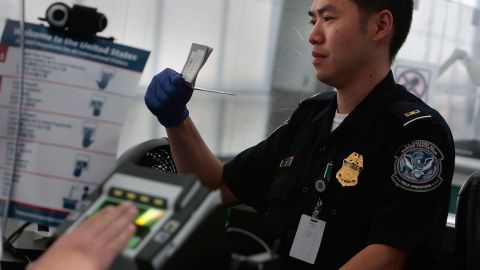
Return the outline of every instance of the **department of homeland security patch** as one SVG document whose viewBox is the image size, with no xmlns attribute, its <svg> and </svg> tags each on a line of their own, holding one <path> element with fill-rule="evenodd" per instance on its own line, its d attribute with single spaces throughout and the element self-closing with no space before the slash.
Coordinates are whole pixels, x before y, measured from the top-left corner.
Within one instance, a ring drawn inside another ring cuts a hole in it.
<svg viewBox="0 0 480 270">
<path fill-rule="evenodd" d="M 419 140 L 414 140 L 405 144 L 399 149 L 395 155 L 395 159 L 394 174 L 392 175 L 392 179 L 397 186 L 410 191 L 422 192 L 426 192 L 434 189 L 442 183 L 443 179 L 441 178 L 442 166 L 441 162 L 444 158 L 443 154 L 437 146 L 429 141 Z"/>
</svg>

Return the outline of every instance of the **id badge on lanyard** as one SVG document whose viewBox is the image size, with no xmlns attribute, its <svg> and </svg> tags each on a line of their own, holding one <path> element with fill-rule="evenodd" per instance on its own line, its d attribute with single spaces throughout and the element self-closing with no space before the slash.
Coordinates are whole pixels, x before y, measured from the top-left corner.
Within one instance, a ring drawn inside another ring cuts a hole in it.
<svg viewBox="0 0 480 270">
<path fill-rule="evenodd" d="M 323 200 L 319 195 L 313 212 L 311 216 L 304 214 L 302 214 L 289 255 L 294 258 L 298 259 L 314 265 L 323 236 L 326 222 L 319 219 L 318 217 L 321 211 L 323 204 Z M 329 162 L 326 167 L 323 179 L 320 179 L 315 182 L 315 188 L 321 195 L 326 189 L 326 187 L 330 179 L 332 170 L 333 163 Z"/>
</svg>

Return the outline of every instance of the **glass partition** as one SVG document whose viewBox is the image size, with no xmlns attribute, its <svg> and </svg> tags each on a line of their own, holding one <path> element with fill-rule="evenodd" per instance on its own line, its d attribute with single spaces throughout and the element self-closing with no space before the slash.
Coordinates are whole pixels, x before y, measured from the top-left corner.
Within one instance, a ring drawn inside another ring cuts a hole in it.
<svg viewBox="0 0 480 270">
<path fill-rule="evenodd" d="M 167 66 L 180 72 L 187 57 L 192 42 L 211 46 L 214 51 L 200 73 L 196 85 L 203 88 L 232 92 L 236 96 L 227 96 L 209 93 L 195 92 L 189 105 L 192 118 L 206 142 L 215 154 L 221 157 L 228 158 L 261 141 L 286 120 L 299 101 L 314 94 L 331 88 L 317 81 L 311 64 L 308 34 L 310 29 L 307 12 L 311 4 L 310 0 L 139 0 L 113 0 L 107 1 L 63 1 L 68 5 L 79 4 L 96 8 L 108 18 L 107 28 L 98 35 L 107 38 L 113 37 L 115 42 L 149 51 L 150 55 L 138 85 L 132 86 L 135 93 L 131 101 L 119 141 L 117 156 L 130 147 L 151 138 L 166 136 L 165 131 L 145 108 L 143 96 L 150 79 Z M 454 179 L 454 189 L 459 187 L 472 171 L 480 169 L 480 63 L 479 38 L 480 13 L 478 0 L 416 0 L 414 18 L 410 35 L 392 67 L 395 77 L 441 113 L 451 127 L 457 146 L 457 168 Z M 26 22 L 39 24 L 48 6 L 57 1 L 49 0 L 26 0 L 24 13 L 20 1 L 6 0 L 0 4 L 0 25 L 2 30 L 6 19 L 21 20 L 23 15 Z M 10 135 L 0 134 L 2 151 L 14 153 L 16 129 L 9 126 Z M 4 182 L 11 179 L 13 162 L 4 162 L 0 167 Z M 7 123 L 6 110 L 15 111 L 20 104 L 13 102 L 0 108 L 3 123 Z M 11 189 L 2 192 L 1 202 L 5 202 Z M 18 68 L 18 73 L 12 75 L 19 80 L 22 68 Z M 0 84 L 6 85 L 5 78 L 0 76 Z M 21 92 L 22 83 L 16 83 L 17 89 Z"/>
<path fill-rule="evenodd" d="M 165 131 L 145 108 L 143 101 L 144 92 L 152 76 L 167 67 L 180 71 L 187 57 L 191 42 L 200 43 L 212 47 L 214 51 L 201 71 L 196 86 L 236 93 L 233 97 L 196 91 L 189 104 L 191 116 L 208 145 L 216 155 L 228 158 L 263 139 L 287 119 L 300 100 L 331 88 L 317 81 L 311 64 L 308 38 L 309 28 L 307 12 L 312 0 L 190 0 L 86 1 L 67 1 L 67 2 L 93 6 L 104 12 L 109 20 L 109 25 L 100 35 L 108 37 L 113 36 L 118 42 L 152 51 L 129 111 L 121 137 L 117 155 L 136 144 L 151 138 L 166 136 Z M 411 32 L 392 67 L 395 77 L 399 83 L 406 84 L 419 96 L 442 114 L 450 126 L 457 145 L 457 168 L 454 179 L 455 190 L 459 187 L 470 173 L 479 167 L 480 114 L 478 76 L 474 74 L 480 58 L 479 45 L 479 0 L 417 0 Z M 53 1 L 43 0 L 27 0 L 26 21 L 35 21 Z"/>
</svg>

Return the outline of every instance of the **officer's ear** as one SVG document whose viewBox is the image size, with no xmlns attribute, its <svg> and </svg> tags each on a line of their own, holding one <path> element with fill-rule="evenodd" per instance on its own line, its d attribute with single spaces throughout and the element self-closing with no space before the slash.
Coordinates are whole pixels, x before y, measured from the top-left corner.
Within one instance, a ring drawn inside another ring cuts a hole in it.
<svg viewBox="0 0 480 270">
<path fill-rule="evenodd" d="M 372 35 L 372 40 L 377 42 L 384 40 L 390 42 L 391 36 L 393 35 L 394 23 L 394 18 L 392 13 L 388 10 L 383 10 L 373 15 L 369 19 L 369 25 L 368 25 L 370 32 Z"/>
</svg>

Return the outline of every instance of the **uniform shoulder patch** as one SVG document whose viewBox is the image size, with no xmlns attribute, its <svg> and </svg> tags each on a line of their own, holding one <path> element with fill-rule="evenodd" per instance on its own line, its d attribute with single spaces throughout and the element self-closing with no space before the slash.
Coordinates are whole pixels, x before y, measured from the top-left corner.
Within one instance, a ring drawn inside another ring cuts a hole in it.
<svg viewBox="0 0 480 270">
<path fill-rule="evenodd" d="M 401 146 L 397 151 L 395 155 L 394 169 L 394 173 L 391 177 L 395 185 L 408 191 L 421 192 L 427 192 L 433 190 L 439 186 L 444 181 L 441 177 L 442 167 L 442 160 L 444 159 L 444 155 L 436 145 L 428 141 L 422 140 L 413 140 Z"/>
</svg>

